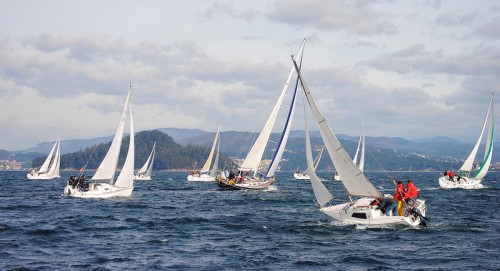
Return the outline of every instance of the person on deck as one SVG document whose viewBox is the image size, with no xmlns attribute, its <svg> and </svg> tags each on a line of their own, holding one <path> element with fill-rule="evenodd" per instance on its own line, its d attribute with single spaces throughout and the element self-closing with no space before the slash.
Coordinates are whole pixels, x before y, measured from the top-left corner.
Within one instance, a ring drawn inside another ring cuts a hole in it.
<svg viewBox="0 0 500 271">
<path fill-rule="evenodd" d="M 453 171 L 451 170 L 449 170 L 448 173 L 448 177 L 450 181 L 454 181 L 454 176 L 455 176 Z"/>
<path fill-rule="evenodd" d="M 398 202 L 397 210 L 397 214 L 400 216 L 404 215 L 403 214 L 403 198 L 405 194 L 405 190 L 404 186 L 401 181 L 397 181 L 397 185 L 396 182 L 393 178 L 393 181 L 396 186 L 396 192 L 393 198 L 395 200 Z"/>
<path fill-rule="evenodd" d="M 412 181 L 413 180 L 408 180 L 407 183 L 406 192 L 403 198 L 404 201 L 409 204 L 412 205 L 416 199 L 418 195 L 418 190 L 417 188 Z"/>
</svg>

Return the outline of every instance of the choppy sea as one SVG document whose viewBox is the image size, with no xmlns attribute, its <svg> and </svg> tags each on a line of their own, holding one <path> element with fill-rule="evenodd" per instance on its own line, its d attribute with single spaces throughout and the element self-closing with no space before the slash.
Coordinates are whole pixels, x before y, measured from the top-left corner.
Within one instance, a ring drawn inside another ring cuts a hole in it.
<svg viewBox="0 0 500 271">
<path fill-rule="evenodd" d="M 420 190 L 419 197 L 425 199 L 431 221 L 427 228 L 389 227 L 373 227 L 332 224 L 316 209 L 310 182 L 294 180 L 292 172 L 279 172 L 275 184 L 266 191 L 219 191 L 216 183 L 187 182 L 185 172 L 156 172 L 152 181 L 136 181 L 132 198 L 118 199 L 79 199 L 62 196 L 64 185 L 72 172 L 62 172 L 62 178 L 54 181 L 27 181 L 25 172 L 18 171 L 0 172 L 0 270 L 7 270 L 500 270 L 500 212 L 500 173 L 490 171 L 483 182 L 486 188 L 473 190 L 440 190 L 437 180 L 441 172 L 367 172 L 368 179 L 385 194 L 394 192 L 390 176 L 403 180 L 413 179 Z M 319 173 L 336 198 L 334 203 L 346 201 L 346 195 L 340 182 L 333 181 L 332 174 Z"/>
</svg>

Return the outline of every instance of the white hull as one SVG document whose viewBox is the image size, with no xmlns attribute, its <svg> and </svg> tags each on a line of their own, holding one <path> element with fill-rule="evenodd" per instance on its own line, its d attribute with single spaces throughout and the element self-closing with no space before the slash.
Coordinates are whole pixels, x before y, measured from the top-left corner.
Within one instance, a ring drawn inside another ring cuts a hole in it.
<svg viewBox="0 0 500 271">
<path fill-rule="evenodd" d="M 481 183 L 483 181 L 477 179 L 465 177 L 460 177 L 459 181 L 456 175 L 454 179 L 455 180 L 449 180 L 449 177 L 445 176 L 439 178 L 439 184 L 441 188 L 450 189 L 454 188 L 471 189 L 481 188 L 483 187 Z"/>
<path fill-rule="evenodd" d="M 307 173 L 303 172 L 295 172 L 294 174 L 294 178 L 298 180 L 310 180 L 310 176 Z"/>
<path fill-rule="evenodd" d="M 385 216 L 380 210 L 375 208 L 375 206 L 368 206 L 374 200 L 370 198 L 362 198 L 353 203 L 346 203 L 330 206 L 320 208 L 320 211 L 326 215 L 327 219 L 331 222 L 341 222 L 346 224 L 365 225 L 404 225 L 417 226 L 423 223 L 419 215 L 397 216 Z M 422 216 L 425 216 L 425 201 L 417 200 L 417 208 Z"/>
<path fill-rule="evenodd" d="M 254 190 L 258 190 L 267 188 L 274 182 L 274 178 L 272 178 L 265 180 L 251 179 L 247 179 L 244 181 L 239 183 L 235 183 L 234 185 L 236 188 Z"/>
<path fill-rule="evenodd" d="M 59 175 L 51 175 L 43 174 L 33 173 L 35 174 L 28 173 L 27 176 L 28 179 L 31 180 L 49 180 L 56 179 L 62 177 Z"/>
<path fill-rule="evenodd" d="M 84 191 L 77 188 L 73 188 L 69 185 L 66 186 L 64 190 L 64 195 L 73 197 L 82 198 L 101 198 L 124 197 L 130 197 L 133 191 L 133 187 L 129 188 L 119 187 L 114 186 L 107 183 L 91 183 L 88 191 Z"/>
<path fill-rule="evenodd" d="M 187 178 L 188 181 L 208 182 L 210 182 L 215 181 L 215 177 L 211 177 L 210 175 L 206 174 L 202 174 L 198 176 L 194 175 L 188 175 Z"/>
<path fill-rule="evenodd" d="M 151 180 L 151 176 L 136 175 L 134 178 L 134 180 L 146 181 L 150 181 Z"/>
</svg>

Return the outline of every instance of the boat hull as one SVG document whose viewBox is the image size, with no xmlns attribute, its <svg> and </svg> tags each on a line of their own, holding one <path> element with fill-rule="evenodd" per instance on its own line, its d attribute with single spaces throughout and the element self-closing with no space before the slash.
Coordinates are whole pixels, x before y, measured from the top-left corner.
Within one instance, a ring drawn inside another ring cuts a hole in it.
<svg viewBox="0 0 500 271">
<path fill-rule="evenodd" d="M 91 183 L 88 190 L 83 190 L 78 188 L 74 188 L 70 185 L 67 185 L 64 190 L 64 195 L 73 197 L 82 198 L 102 198 L 125 197 L 130 197 L 133 191 L 133 187 L 129 188 L 123 187 L 119 187 L 105 183 Z"/>
<path fill-rule="evenodd" d="M 242 181 L 238 181 L 234 182 L 233 180 L 222 180 L 218 181 L 218 184 L 221 189 L 228 190 L 260 190 L 268 188 L 274 181 L 274 178 L 270 178 L 266 180 L 262 180 L 248 178 Z"/>
<path fill-rule="evenodd" d="M 211 177 L 210 175 L 206 174 L 202 174 L 198 176 L 194 175 L 188 175 L 187 178 L 188 181 L 208 182 L 210 182 L 215 181 L 215 177 Z"/>
<path fill-rule="evenodd" d="M 374 200 L 370 198 L 362 198 L 352 203 L 346 203 L 330 206 L 320 208 L 320 211 L 326 215 L 327 219 L 331 222 L 341 222 L 346 224 L 365 225 L 403 225 L 416 226 L 424 224 L 423 218 L 421 216 L 425 217 L 426 208 L 424 200 L 417 200 L 415 207 L 418 211 L 420 215 L 416 214 L 409 214 L 406 216 L 387 216 L 382 213 L 381 210 L 375 208 L 375 206 L 370 206 L 370 202 Z"/>
<path fill-rule="evenodd" d="M 307 173 L 303 172 L 295 172 L 294 174 L 294 178 L 298 180 L 310 180 L 310 176 Z"/>
<path fill-rule="evenodd" d="M 134 178 L 134 180 L 145 181 L 149 181 L 151 180 L 151 176 L 146 176 L 136 175 Z"/>
<path fill-rule="evenodd" d="M 482 180 L 460 176 L 460 178 L 459 179 L 456 175 L 451 181 L 448 176 L 443 176 L 439 178 L 439 184 L 441 188 L 448 189 L 458 188 L 467 189 L 471 189 L 482 188 L 482 183 L 481 185 Z"/>
<path fill-rule="evenodd" d="M 31 180 L 48 180 L 57 179 L 61 177 L 60 175 L 51 175 L 43 174 L 33 173 L 35 174 L 28 173 L 27 176 L 28 179 Z"/>
</svg>

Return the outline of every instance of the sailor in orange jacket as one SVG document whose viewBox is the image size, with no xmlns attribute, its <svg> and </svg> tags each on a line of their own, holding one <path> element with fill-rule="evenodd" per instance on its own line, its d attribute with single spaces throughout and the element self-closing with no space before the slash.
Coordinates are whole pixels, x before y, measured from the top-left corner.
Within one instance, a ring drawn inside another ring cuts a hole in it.
<svg viewBox="0 0 500 271">
<path fill-rule="evenodd" d="M 403 199 L 405 202 L 409 202 L 411 205 L 415 199 L 416 199 L 418 195 L 418 191 L 417 188 L 412 181 L 413 180 L 408 180 L 406 190 L 406 192 Z"/>
<path fill-rule="evenodd" d="M 394 200 L 398 201 L 398 203 L 397 212 L 399 216 L 403 216 L 403 198 L 405 194 L 405 190 L 403 185 L 401 181 L 397 181 L 397 185 L 396 182 L 393 178 L 393 182 L 396 186 L 396 192 L 393 198 Z"/>
</svg>

